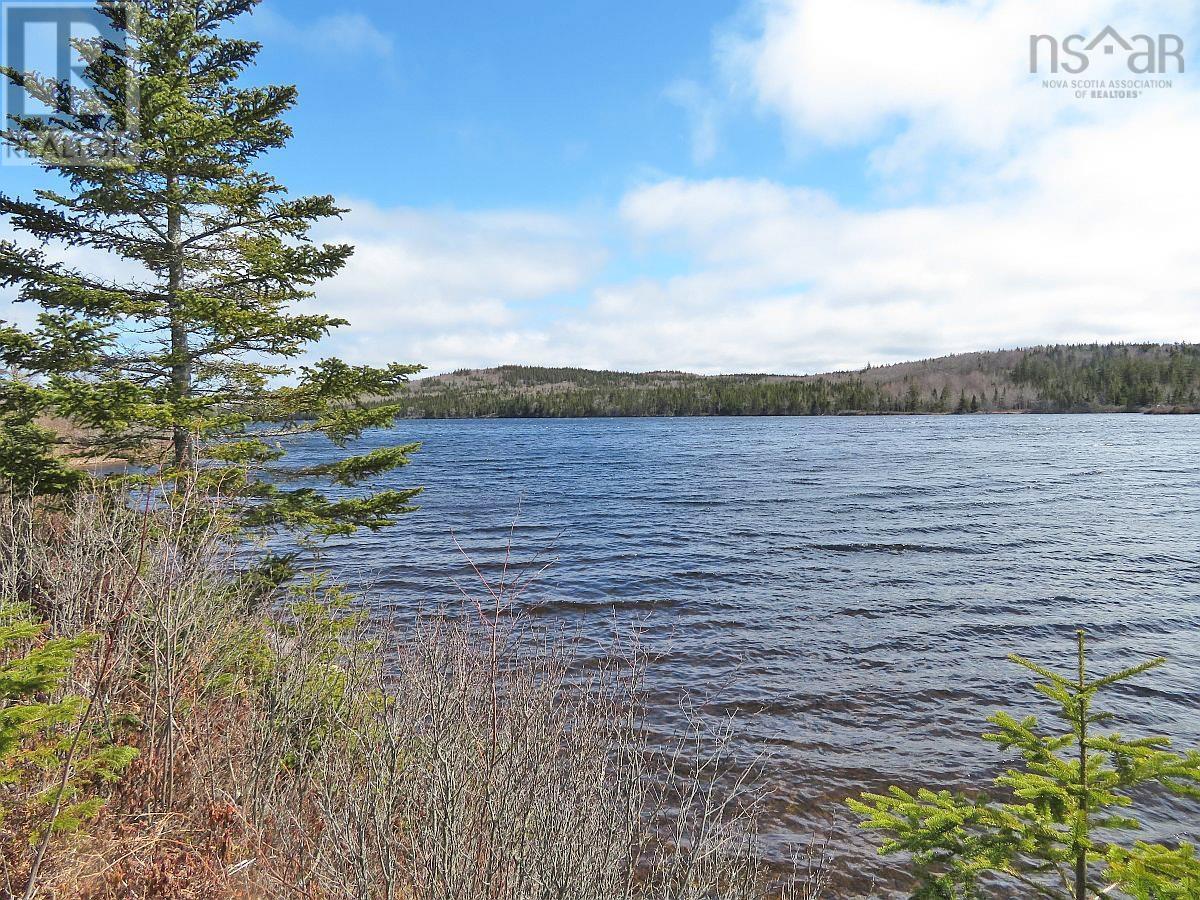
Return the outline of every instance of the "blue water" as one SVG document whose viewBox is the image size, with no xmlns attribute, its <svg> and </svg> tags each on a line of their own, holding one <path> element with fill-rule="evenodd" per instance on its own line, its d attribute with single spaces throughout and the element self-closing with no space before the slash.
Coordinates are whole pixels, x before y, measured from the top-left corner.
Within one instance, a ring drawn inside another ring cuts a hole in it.
<svg viewBox="0 0 1200 900">
<path fill-rule="evenodd" d="M 519 504 L 513 558 L 557 561 L 521 600 L 527 613 L 602 642 L 612 633 L 640 626 L 650 652 L 651 722 L 665 731 L 677 724 L 677 700 L 685 692 L 711 717 L 734 716 L 741 754 L 771 753 L 767 776 L 775 795 L 766 826 L 776 843 L 829 833 L 843 896 L 866 894 L 873 879 L 884 894 L 895 870 L 873 858 L 872 844 L 854 831 L 840 801 L 849 794 L 890 784 L 976 787 L 999 769 L 997 751 L 975 739 L 994 708 L 1043 711 L 1027 690 L 1028 679 L 1004 657 L 1013 651 L 1069 669 L 1074 629 L 1090 632 L 1096 668 L 1109 671 L 1149 655 L 1167 655 L 1170 666 L 1116 693 L 1123 730 L 1165 732 L 1181 746 L 1200 746 L 1200 417 L 1064 416 L 407 421 L 371 442 L 423 441 L 415 463 L 375 487 L 423 485 L 422 508 L 393 530 L 332 542 L 326 559 L 342 576 L 370 586 L 371 603 L 404 612 L 454 600 L 473 578 L 450 533 L 487 571 L 496 572 Z M 1152 835 L 1173 839 L 1200 834 L 1200 804 L 1149 800 Z M 298 447 L 297 461 L 315 461 L 324 452 L 315 444 Z"/>
</svg>

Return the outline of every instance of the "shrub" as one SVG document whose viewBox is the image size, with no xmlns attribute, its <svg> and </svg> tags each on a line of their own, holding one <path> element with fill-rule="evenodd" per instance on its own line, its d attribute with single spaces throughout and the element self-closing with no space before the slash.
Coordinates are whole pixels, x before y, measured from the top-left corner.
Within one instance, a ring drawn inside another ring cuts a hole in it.
<svg viewBox="0 0 1200 900">
<path fill-rule="evenodd" d="M 511 584 L 481 585 L 490 602 L 446 611 L 403 626 L 377 619 L 337 586 L 315 577 L 270 594 L 260 572 L 246 576 L 246 548 L 195 522 L 219 523 L 198 495 L 175 495 L 161 508 L 85 491 L 66 510 L 49 516 L 12 503 L 0 518 L 0 600 L 27 595 L 50 624 L 54 640 L 96 631 L 106 635 L 85 665 L 66 666 L 63 684 L 93 692 L 106 725 L 139 751 L 84 841 L 50 843 L 41 880 L 47 891 L 65 898 L 292 896 L 324 900 L 414 900 L 452 896 L 472 900 L 815 897 L 824 877 L 819 866 L 781 874 L 764 864 L 754 821 L 760 797 L 747 776 L 730 778 L 724 731 L 695 729 L 671 747 L 651 746 L 642 727 L 637 654 L 583 677 L 575 668 L 571 646 L 510 617 Z"/>
</svg>

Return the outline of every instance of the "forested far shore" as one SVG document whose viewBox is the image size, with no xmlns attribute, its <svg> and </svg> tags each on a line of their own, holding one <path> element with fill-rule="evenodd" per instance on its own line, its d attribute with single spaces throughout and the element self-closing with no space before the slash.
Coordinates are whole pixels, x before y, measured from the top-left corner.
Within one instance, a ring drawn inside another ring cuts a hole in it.
<svg viewBox="0 0 1200 900">
<path fill-rule="evenodd" d="M 753 416 L 1109 412 L 1200 413 L 1200 344 L 1158 344 L 1058 345 L 965 354 L 817 375 L 740 374 L 707 376 L 671 371 L 639 373 L 525 366 L 462 370 L 418 380 L 387 401 L 409 418 L 502 418 L 656 416 Z"/>
</svg>

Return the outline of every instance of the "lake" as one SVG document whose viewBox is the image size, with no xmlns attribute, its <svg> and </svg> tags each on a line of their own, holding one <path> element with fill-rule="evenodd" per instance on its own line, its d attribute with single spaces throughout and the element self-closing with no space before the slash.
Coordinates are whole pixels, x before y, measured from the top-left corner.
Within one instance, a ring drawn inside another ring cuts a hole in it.
<svg viewBox="0 0 1200 900">
<path fill-rule="evenodd" d="M 841 896 L 887 895 L 896 873 L 851 826 L 842 798 L 892 783 L 959 788 L 979 785 L 997 771 L 999 755 L 976 737 L 995 708 L 1035 709 L 1024 674 L 1004 658 L 1013 651 L 1068 670 L 1075 628 L 1091 634 L 1095 668 L 1108 671 L 1147 656 L 1167 655 L 1169 666 L 1118 692 L 1124 731 L 1169 733 L 1181 747 L 1200 744 L 1200 416 L 1000 416 L 406 421 L 368 444 L 421 440 L 424 449 L 386 484 L 426 486 L 420 509 L 395 529 L 332 542 L 327 560 L 343 577 L 373 585 L 370 602 L 402 612 L 457 600 L 456 580 L 472 577 L 450 534 L 478 561 L 497 564 L 520 502 L 513 549 L 519 561 L 546 552 L 558 561 L 522 601 L 532 615 L 603 642 L 614 630 L 641 627 L 654 658 L 649 675 L 653 723 L 672 728 L 678 696 L 689 692 L 709 715 L 735 718 L 740 752 L 769 751 L 768 777 L 775 794 L 766 825 L 774 845 L 828 833 Z M 1153 834 L 1171 839 L 1200 834 L 1200 805 L 1150 801 Z M 314 462 L 321 454 L 315 443 L 296 448 L 296 461 Z"/>
</svg>

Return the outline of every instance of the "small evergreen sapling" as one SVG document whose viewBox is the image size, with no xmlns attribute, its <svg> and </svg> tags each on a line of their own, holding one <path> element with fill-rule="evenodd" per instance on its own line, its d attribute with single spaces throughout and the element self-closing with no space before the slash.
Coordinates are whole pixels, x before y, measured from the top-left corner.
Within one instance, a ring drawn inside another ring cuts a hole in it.
<svg viewBox="0 0 1200 900">
<path fill-rule="evenodd" d="M 61 696 L 61 689 L 72 670 L 78 651 L 96 642 L 93 633 L 41 641 L 44 626 L 29 618 L 24 608 L 12 604 L 0 606 L 0 833 L 12 831 L 7 815 L 18 807 L 22 813 L 17 827 L 28 838 L 32 859 L 25 895 L 29 897 L 37 882 L 38 866 L 52 835 L 74 833 L 98 813 L 104 801 L 93 789 L 98 782 L 113 782 L 135 757 L 137 750 L 112 742 L 100 729 L 89 726 L 88 715 L 93 705 L 79 696 Z M 14 894 L 12 859 L 4 867 L 4 880 L 9 894 Z"/>
<path fill-rule="evenodd" d="M 1200 751 L 1174 754 L 1166 737 L 1127 738 L 1116 732 L 1100 731 L 1114 716 L 1094 709 L 1098 693 L 1165 663 L 1161 657 L 1101 678 L 1089 678 L 1084 633 L 1079 631 L 1075 674 L 1070 678 L 1014 654 L 1010 659 L 1040 677 L 1036 689 L 1055 703 L 1064 728 L 1051 734 L 1032 715 L 1019 720 L 1001 711 L 988 719 L 997 729 L 983 738 L 1019 755 L 1020 763 L 994 779 L 1002 798 L 919 789 L 915 795 L 893 786 L 887 794 L 866 794 L 847 803 L 862 819 L 861 826 L 888 834 L 880 853 L 910 853 L 918 885 L 912 897 L 945 900 L 981 897 L 980 881 L 1004 882 L 1019 893 L 1004 896 L 1081 900 L 1099 897 L 1144 900 L 1193 900 L 1200 897 L 1200 860 L 1190 844 L 1171 847 L 1138 841 L 1127 847 L 1116 842 L 1121 834 L 1140 828 L 1140 822 L 1127 812 L 1140 788 L 1155 787 L 1185 798 L 1200 799 Z"/>
</svg>

